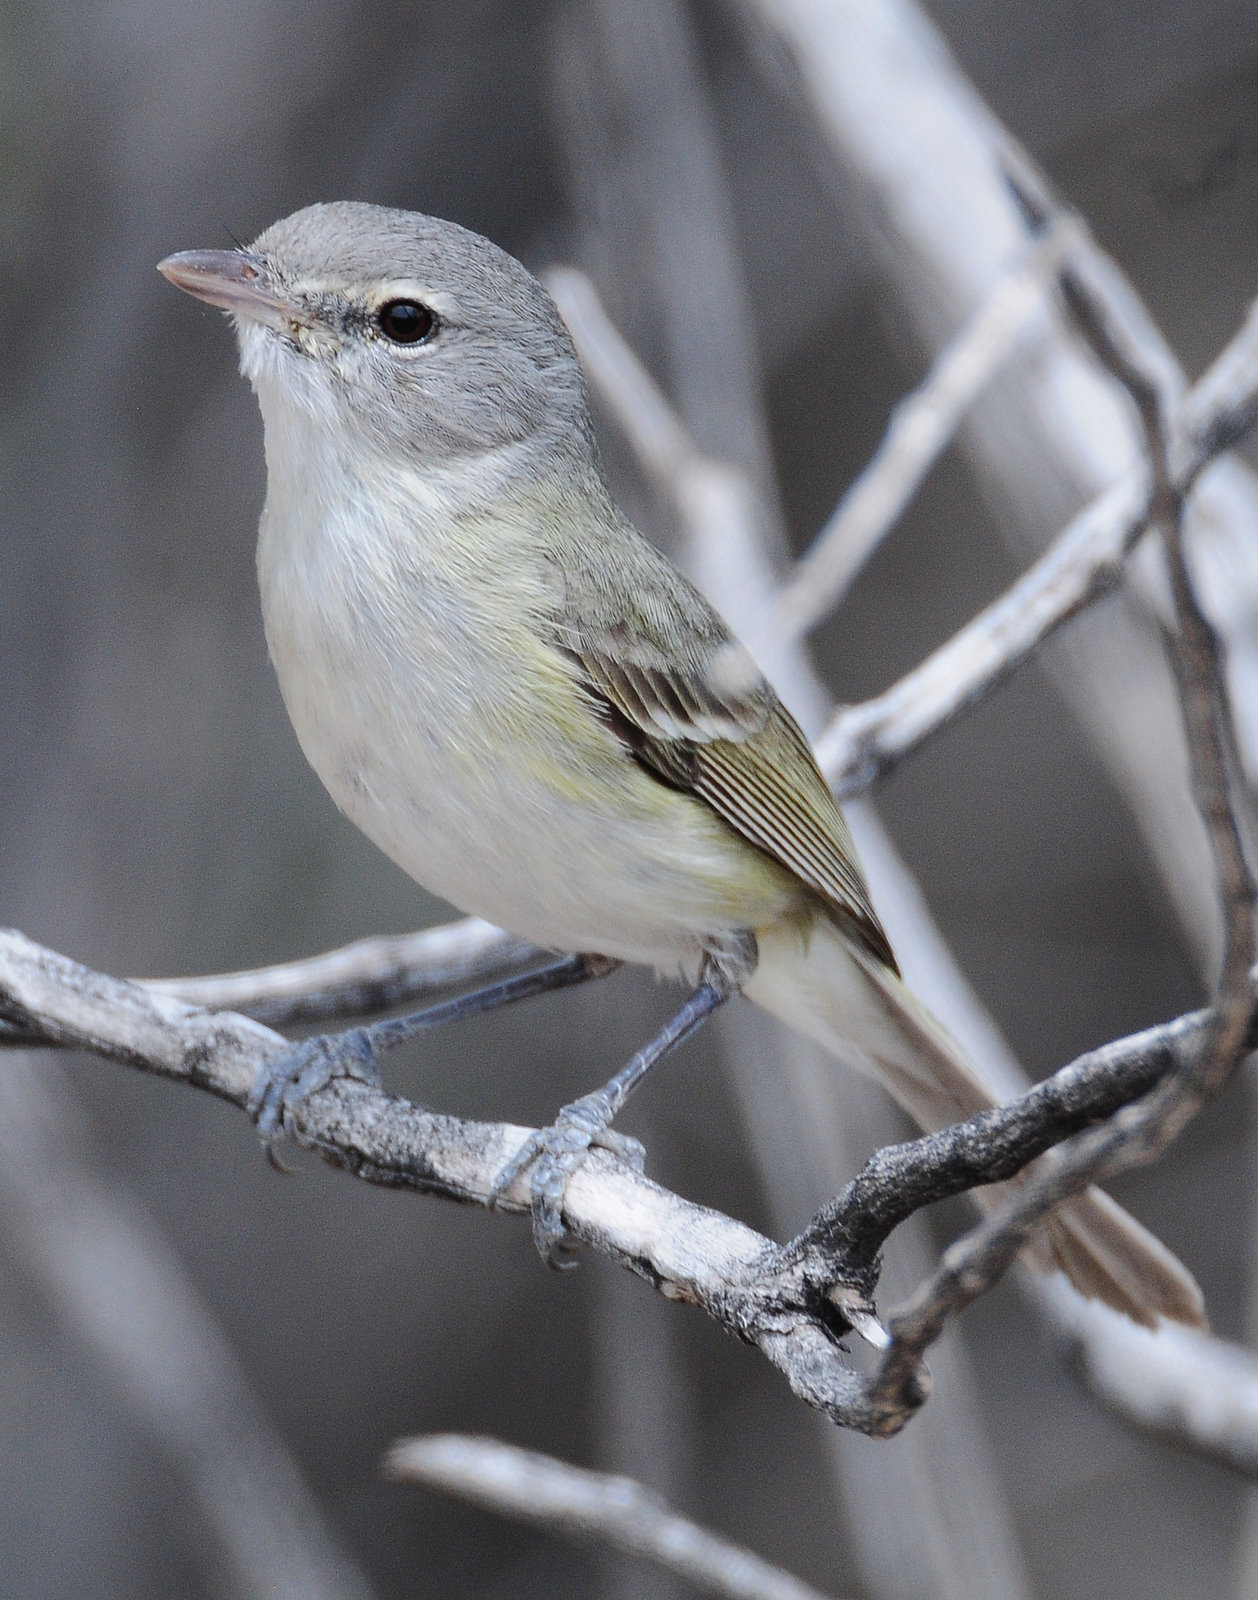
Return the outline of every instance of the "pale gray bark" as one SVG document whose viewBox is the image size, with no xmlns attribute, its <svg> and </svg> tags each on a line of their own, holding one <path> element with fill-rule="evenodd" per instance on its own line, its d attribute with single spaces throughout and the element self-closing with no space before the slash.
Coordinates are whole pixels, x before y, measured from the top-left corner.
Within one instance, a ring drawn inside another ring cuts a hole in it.
<svg viewBox="0 0 1258 1600">
<path fill-rule="evenodd" d="M 938 350 L 1026 249 L 1027 226 L 1003 177 L 1012 140 L 955 66 L 939 33 L 910 0 L 748 0 L 744 10 L 780 41 L 830 145 L 837 173 L 853 193 L 903 322 L 928 355 Z M 1144 607 L 1162 608 L 1157 569 L 1135 579 L 1141 606 L 1114 607 L 1074 628 L 1067 645 L 1044 660 L 1131 806 L 1152 857 L 1157 862 L 1204 973 L 1214 973 L 1221 948 L 1220 920 L 1211 894 L 1208 850 L 1192 800 L 1173 687 Z M 1140 446 L 1125 400 L 1072 340 L 1059 318 L 1046 316 L 1025 358 L 1004 375 L 963 436 L 970 459 L 1019 553 L 1033 552 L 1086 501 L 1127 471 Z M 1251 772 L 1258 767 L 1258 723 L 1245 690 L 1252 676 L 1258 609 L 1258 567 L 1252 530 L 1258 526 L 1258 485 L 1240 464 L 1231 464 L 1203 486 L 1192 524 L 1193 554 L 1207 599 L 1222 597 L 1226 610 L 1216 614 L 1239 674 L 1240 738 Z"/>
</svg>

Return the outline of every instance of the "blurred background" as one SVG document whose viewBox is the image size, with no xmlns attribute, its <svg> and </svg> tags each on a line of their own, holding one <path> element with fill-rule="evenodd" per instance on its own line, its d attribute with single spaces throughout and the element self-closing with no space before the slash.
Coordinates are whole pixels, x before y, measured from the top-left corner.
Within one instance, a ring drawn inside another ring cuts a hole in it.
<svg viewBox="0 0 1258 1600">
<path fill-rule="evenodd" d="M 759 487 L 774 561 L 804 548 L 963 309 L 898 250 L 895 217 L 854 153 L 841 158 L 765 6 L 706 0 L 222 0 L 12 1 L 0 15 L 0 454 L 0 919 L 90 965 L 120 974 L 169 975 L 260 965 L 448 918 L 337 814 L 296 748 L 265 656 L 252 568 L 264 484 L 260 424 L 224 320 L 171 291 L 152 269 L 172 249 L 227 246 L 312 200 L 348 197 L 431 211 L 483 232 L 536 268 L 576 262 L 710 453 L 739 460 Z M 250 1491 L 232 1512 L 230 1486 L 268 1472 L 331 1596 L 674 1596 L 673 1580 L 381 1479 L 379 1457 L 401 1433 L 477 1431 L 641 1478 L 685 1510 L 834 1594 L 882 1599 L 1258 1596 L 1243 1481 L 1136 1434 L 1087 1395 L 1012 1282 L 975 1308 L 935 1363 L 939 1399 L 893 1444 L 842 1437 L 799 1404 L 760 1357 L 596 1259 L 562 1278 L 543 1271 L 522 1223 L 365 1187 L 305 1157 L 295 1178 L 272 1172 L 242 1116 L 208 1098 L 101 1061 L 48 1054 L 0 1059 L 0 1597 L 251 1595 L 277 1535 Z M 1041 1075 L 1091 1046 L 1201 1003 L 1211 947 L 1209 883 L 1179 848 L 1157 773 L 1174 785 L 1151 626 L 1115 600 L 905 764 L 875 795 L 882 818 L 976 990 L 1026 1069 Z M 931 18 L 975 88 L 1092 222 L 1195 377 L 1235 327 L 1258 282 L 1258 13 L 1251 2 L 933 0 Z M 883 689 L 1002 588 L 1106 475 L 1063 469 L 1040 439 L 998 392 L 813 641 L 813 665 L 833 700 L 855 701 Z M 837 1174 L 796 1145 L 788 1112 L 790 1047 L 735 1016 L 670 1063 L 626 1117 L 661 1181 L 783 1237 L 825 1198 Z M 390 1088 L 455 1113 L 534 1123 L 614 1069 L 670 1010 L 675 995 L 630 972 L 431 1039 L 388 1064 Z M 1115 1190 L 1198 1274 L 1220 1335 L 1246 1338 L 1257 1254 L 1246 1094 L 1238 1082 L 1156 1167 Z M 606 462 L 626 509 L 682 560 L 677 527 L 601 412 Z M 858 1086 L 838 1085 L 848 1110 L 827 1149 L 839 1178 L 901 1124 Z M 180 1377 L 145 1368 L 148 1316 L 220 1386 L 221 1404 L 202 1416 Z M 887 14 L 931 55 L 920 14 L 872 1 L 852 13 Z M 925 1230 L 898 1247 L 892 1277 L 928 1260 Z M 141 1333 L 130 1365 L 117 1354 L 128 1315 Z M 117 1278 L 110 1251 L 126 1245 L 138 1278 Z"/>
</svg>

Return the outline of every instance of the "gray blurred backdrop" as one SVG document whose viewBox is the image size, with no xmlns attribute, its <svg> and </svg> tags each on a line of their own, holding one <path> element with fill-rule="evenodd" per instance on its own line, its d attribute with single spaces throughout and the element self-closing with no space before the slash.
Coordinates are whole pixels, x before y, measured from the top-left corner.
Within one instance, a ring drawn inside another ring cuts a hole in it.
<svg viewBox="0 0 1258 1600">
<path fill-rule="evenodd" d="M 0 919 L 111 973 L 164 975 L 257 965 L 449 917 L 354 833 L 302 762 L 265 658 L 252 569 L 263 484 L 260 425 L 224 320 L 171 291 L 152 268 L 170 250 L 247 241 L 275 218 L 316 199 L 356 198 L 432 211 L 484 232 L 536 268 L 571 259 L 593 272 L 615 317 L 712 449 L 741 451 L 801 549 L 875 444 L 895 397 L 921 375 L 801 105 L 783 93 L 726 5 L 600 0 L 206 0 L 13 1 L 3 10 L 0 376 Z M 933 1573 L 888 1461 L 909 1444 L 835 1443 L 757 1356 L 595 1259 L 563 1278 L 542 1270 L 522 1224 L 357 1184 L 307 1158 L 292 1179 L 269 1170 L 244 1119 L 211 1099 L 97 1060 L 35 1057 L 26 1068 L 49 1087 L 41 1138 L 164 1245 L 244 1373 L 259 1425 L 285 1441 L 336 1544 L 379 1596 L 677 1595 L 664 1578 L 382 1480 L 379 1455 L 399 1433 L 480 1431 L 642 1477 L 685 1509 L 835 1594 L 902 1597 L 981 1592 Z M 878 795 L 884 817 L 973 981 L 1028 1067 L 1046 1072 L 1088 1046 L 1200 1003 L 1202 985 L 1125 807 L 1066 702 L 1033 666 L 907 764 Z M 967 72 L 1120 257 L 1193 374 L 1228 335 L 1258 284 L 1258 12 L 1250 0 L 1113 0 L 1101 9 L 1072 0 L 935 0 L 934 15 Z M 1184 1599 L 1242 1592 L 1242 1486 L 1222 1471 L 1139 1438 L 1083 1395 L 1010 1284 L 964 1319 L 964 1425 L 934 1463 L 936 1501 L 989 1484 L 1013 1594 Z M 245 1594 L 195 1477 L 85 1332 L 70 1291 L 51 1288 L 33 1210 L 0 1184 L 0 1596 L 14 1600 Z M 1018 564 L 959 455 L 951 453 L 816 644 L 816 667 L 837 699 L 881 689 L 1011 578 Z M 688 52 L 720 161 L 749 317 L 731 325 L 768 427 L 737 434 L 659 314 L 669 266 L 651 255 L 643 211 L 671 180 L 668 112 L 646 103 L 651 49 Z M 468 1025 L 388 1064 L 390 1088 L 458 1113 L 534 1123 L 620 1064 L 674 1000 L 640 974 Z M 1235 1087 L 1156 1168 L 1116 1187 L 1200 1276 L 1218 1332 L 1243 1337 L 1252 1228 L 1244 1096 Z M 662 1181 L 770 1230 L 798 1222 L 765 1194 L 714 1034 L 667 1066 L 627 1117 Z M 604 450 L 624 503 L 665 544 L 674 533 L 610 427 Z"/>
</svg>

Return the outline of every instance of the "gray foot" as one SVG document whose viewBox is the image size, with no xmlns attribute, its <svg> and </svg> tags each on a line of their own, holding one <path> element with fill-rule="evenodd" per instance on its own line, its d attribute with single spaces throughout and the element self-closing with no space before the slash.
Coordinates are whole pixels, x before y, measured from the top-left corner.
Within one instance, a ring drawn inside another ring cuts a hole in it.
<svg viewBox="0 0 1258 1600">
<path fill-rule="evenodd" d="M 607 1148 L 642 1172 L 646 1155 L 639 1141 L 611 1132 L 609 1124 L 652 1067 L 692 1033 L 734 992 L 726 981 L 707 977 L 654 1039 L 631 1059 L 606 1085 L 563 1108 L 553 1126 L 534 1134 L 496 1177 L 489 1202 L 492 1208 L 527 1168 L 532 1167 L 530 1187 L 534 1242 L 547 1265 L 560 1269 L 575 1266 L 575 1250 L 564 1229 L 561 1210 L 568 1181 L 593 1143 Z"/>
<path fill-rule="evenodd" d="M 617 1108 L 605 1091 L 599 1090 L 561 1109 L 554 1124 L 533 1134 L 496 1177 L 490 1199 L 493 1208 L 525 1171 L 531 1168 L 530 1189 L 533 1240 L 544 1261 L 557 1271 L 575 1267 L 577 1246 L 565 1230 L 562 1215 L 565 1192 L 571 1178 L 593 1144 L 607 1149 L 638 1171 L 645 1170 L 645 1151 L 639 1140 L 615 1132 L 608 1125 Z"/>
<path fill-rule="evenodd" d="M 379 1087 L 380 1076 L 371 1037 L 367 1029 L 358 1028 L 339 1034 L 323 1035 L 301 1042 L 265 1064 L 253 1086 L 247 1108 L 257 1128 L 269 1161 L 280 1170 L 288 1170 L 276 1154 L 275 1145 L 288 1131 L 288 1114 L 301 1106 L 309 1096 L 339 1077 L 351 1077 Z"/>
<path fill-rule="evenodd" d="M 604 976 L 619 964 L 612 959 L 595 956 L 560 956 L 546 965 L 404 1016 L 385 1020 L 338 1034 L 322 1035 L 290 1048 L 261 1071 L 251 1094 L 248 1109 L 257 1126 L 271 1165 L 287 1171 L 274 1149 L 287 1131 L 287 1113 L 299 1107 L 309 1096 L 337 1077 L 347 1076 L 381 1087 L 377 1057 L 388 1049 L 431 1029 L 545 992 Z"/>
</svg>

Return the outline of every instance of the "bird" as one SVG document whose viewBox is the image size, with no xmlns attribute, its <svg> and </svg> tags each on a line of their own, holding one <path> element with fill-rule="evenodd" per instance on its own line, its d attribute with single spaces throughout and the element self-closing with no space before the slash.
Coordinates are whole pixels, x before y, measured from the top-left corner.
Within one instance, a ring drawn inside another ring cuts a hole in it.
<svg viewBox="0 0 1258 1600">
<path fill-rule="evenodd" d="M 263 420 L 267 483 L 256 554 L 265 634 L 285 704 L 303 752 L 338 806 L 379 847 L 427 890 L 554 953 L 556 984 L 634 962 L 693 989 L 674 1021 L 607 1086 L 566 1107 L 499 1175 L 500 1190 L 529 1168 L 536 1240 L 546 1260 L 565 1266 L 561 1201 L 566 1181 L 592 1142 L 619 1145 L 610 1119 L 647 1068 L 738 993 L 846 1063 L 877 1078 L 923 1130 L 943 1128 L 998 1103 L 976 1068 L 902 979 L 841 811 L 798 724 L 711 604 L 617 508 L 601 469 L 580 361 L 552 298 L 521 262 L 472 230 L 419 213 L 348 201 L 313 204 L 270 226 L 246 249 L 181 251 L 158 264 L 172 284 L 230 313 Z M 1027 1246 L 1028 1259 L 1142 1324 L 1204 1322 L 1201 1291 L 1173 1254 L 1099 1189 L 1061 1204 Z M 374 1071 L 360 1032 L 304 1045 L 259 1088 L 255 1103 L 270 1135 L 292 1104 L 335 1071 Z"/>
</svg>

